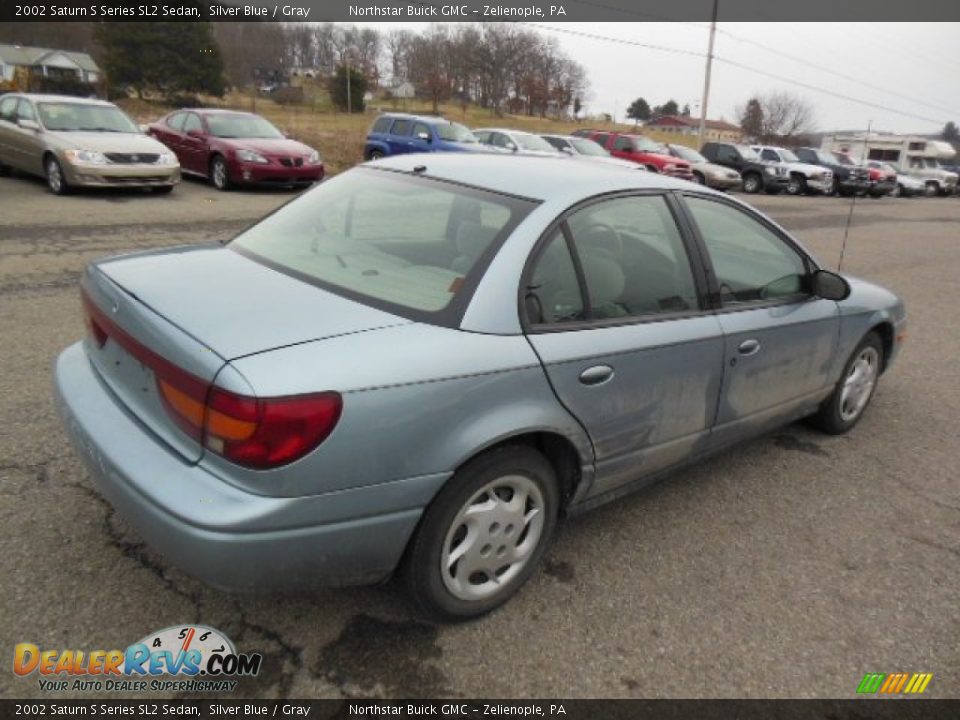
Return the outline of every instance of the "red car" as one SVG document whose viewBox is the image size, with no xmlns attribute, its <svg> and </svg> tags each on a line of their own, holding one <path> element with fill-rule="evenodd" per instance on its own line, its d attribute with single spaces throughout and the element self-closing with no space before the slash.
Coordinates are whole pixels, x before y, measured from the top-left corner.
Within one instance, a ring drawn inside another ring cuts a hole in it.
<svg viewBox="0 0 960 720">
<path fill-rule="evenodd" d="M 614 132 L 592 131 L 584 135 L 596 142 L 606 149 L 614 156 L 645 165 L 649 171 L 662 173 L 669 176 L 692 181 L 694 177 L 689 162 L 672 156 L 657 143 L 644 136 Z"/>
<path fill-rule="evenodd" d="M 217 189 L 226 190 L 236 184 L 266 184 L 292 186 L 308 185 L 323 179 L 324 167 L 318 152 L 305 144 L 290 139 L 263 117 L 251 113 L 214 109 L 183 109 L 174 111 L 148 127 L 147 132 L 170 148 L 178 157 L 182 172 L 209 178 Z"/>
</svg>

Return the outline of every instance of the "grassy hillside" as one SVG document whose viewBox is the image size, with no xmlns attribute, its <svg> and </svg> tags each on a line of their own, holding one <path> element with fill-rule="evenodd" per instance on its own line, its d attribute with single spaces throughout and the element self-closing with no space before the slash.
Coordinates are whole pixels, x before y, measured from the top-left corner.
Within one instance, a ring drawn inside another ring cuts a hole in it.
<svg viewBox="0 0 960 720">
<path fill-rule="evenodd" d="M 396 105 L 391 101 L 371 101 L 365 114 L 347 114 L 332 111 L 323 97 L 315 97 L 313 102 L 296 105 L 281 105 L 271 100 L 233 93 L 222 99 L 208 99 L 209 106 L 259 112 L 292 137 L 319 150 L 330 174 L 344 170 L 361 161 L 363 144 L 368 130 L 379 111 L 400 111 L 418 114 L 430 114 L 432 107 L 421 101 L 409 101 L 404 105 Z M 631 132 L 636 131 L 634 125 L 589 122 L 560 121 L 522 115 L 508 115 L 498 116 L 487 110 L 470 105 L 465 110 L 458 105 L 450 104 L 440 106 L 441 115 L 473 128 L 498 126 L 543 133 L 568 133 L 580 127 L 584 127 Z M 140 123 L 151 122 L 172 109 L 161 104 L 131 99 L 117 102 Z M 654 140 L 696 146 L 696 138 L 657 132 L 643 132 Z"/>
</svg>

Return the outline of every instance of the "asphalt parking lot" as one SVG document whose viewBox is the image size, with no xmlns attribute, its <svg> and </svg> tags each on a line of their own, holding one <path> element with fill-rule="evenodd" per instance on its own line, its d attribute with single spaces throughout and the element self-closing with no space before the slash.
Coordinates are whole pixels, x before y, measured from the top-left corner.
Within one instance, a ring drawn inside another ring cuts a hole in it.
<svg viewBox="0 0 960 720">
<path fill-rule="evenodd" d="M 240 651 L 266 654 L 261 677 L 243 681 L 237 697 L 463 696 L 478 697 L 851 697 L 865 672 L 933 672 L 927 696 L 960 697 L 960 485 L 956 480 L 960 459 L 960 329 L 955 302 L 960 273 L 960 198 L 858 200 L 843 270 L 888 286 L 906 299 L 910 337 L 897 365 L 882 379 L 871 409 L 850 435 L 825 437 L 799 424 L 736 448 L 641 493 L 563 524 L 543 569 L 507 607 L 486 619 L 458 626 L 436 627 L 416 620 L 392 585 L 280 597 L 236 596 L 215 591 L 178 571 L 150 550 L 98 496 L 60 429 L 51 394 L 51 367 L 57 352 L 83 335 L 76 282 L 86 261 L 135 249 L 224 239 L 293 196 L 285 190 L 223 194 L 189 180 L 165 198 L 134 192 L 52 197 L 39 181 L 3 177 L 0 182 L 0 570 L 0 653 L 28 640 L 44 648 L 121 649 L 154 630 L 189 621 L 211 625 L 231 636 Z M 756 196 L 748 199 L 797 234 L 827 267 L 836 268 L 849 199 Z M 15 678 L 7 654 L 0 677 L 0 697 L 44 697 L 35 678 Z"/>
</svg>

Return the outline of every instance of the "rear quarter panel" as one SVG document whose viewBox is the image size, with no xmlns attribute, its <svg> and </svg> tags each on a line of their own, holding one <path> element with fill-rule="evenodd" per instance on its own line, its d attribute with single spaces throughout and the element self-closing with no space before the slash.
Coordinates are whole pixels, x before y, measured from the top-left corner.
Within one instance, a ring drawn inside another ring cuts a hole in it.
<svg viewBox="0 0 960 720">
<path fill-rule="evenodd" d="M 310 495 L 453 471 L 476 453 L 500 441 L 525 432 L 551 431 L 571 439 L 585 465 L 592 466 L 592 446 L 579 424 L 557 401 L 536 356 L 523 335 L 500 336 L 472 333 L 420 324 L 410 324 L 290 347 L 236 360 L 231 365 L 264 397 L 335 389 L 343 395 L 343 414 L 335 430 L 318 449 L 301 460 L 272 472 L 247 471 L 209 453 L 201 461 L 215 474 L 252 492 L 280 496 Z"/>
</svg>

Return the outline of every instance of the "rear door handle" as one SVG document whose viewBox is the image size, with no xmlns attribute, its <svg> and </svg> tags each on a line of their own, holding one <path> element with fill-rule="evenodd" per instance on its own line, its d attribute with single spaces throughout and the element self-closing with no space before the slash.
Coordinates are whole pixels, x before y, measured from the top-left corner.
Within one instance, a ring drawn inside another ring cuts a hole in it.
<svg viewBox="0 0 960 720">
<path fill-rule="evenodd" d="M 760 342 L 755 339 L 749 339 L 743 341 L 738 348 L 739 354 L 747 356 L 752 355 L 759 351 L 760 347 Z"/>
<path fill-rule="evenodd" d="M 614 374 L 614 369 L 607 365 L 598 365 L 585 369 L 580 373 L 579 378 L 580 382 L 586 385 L 600 385 L 610 380 Z"/>
</svg>

